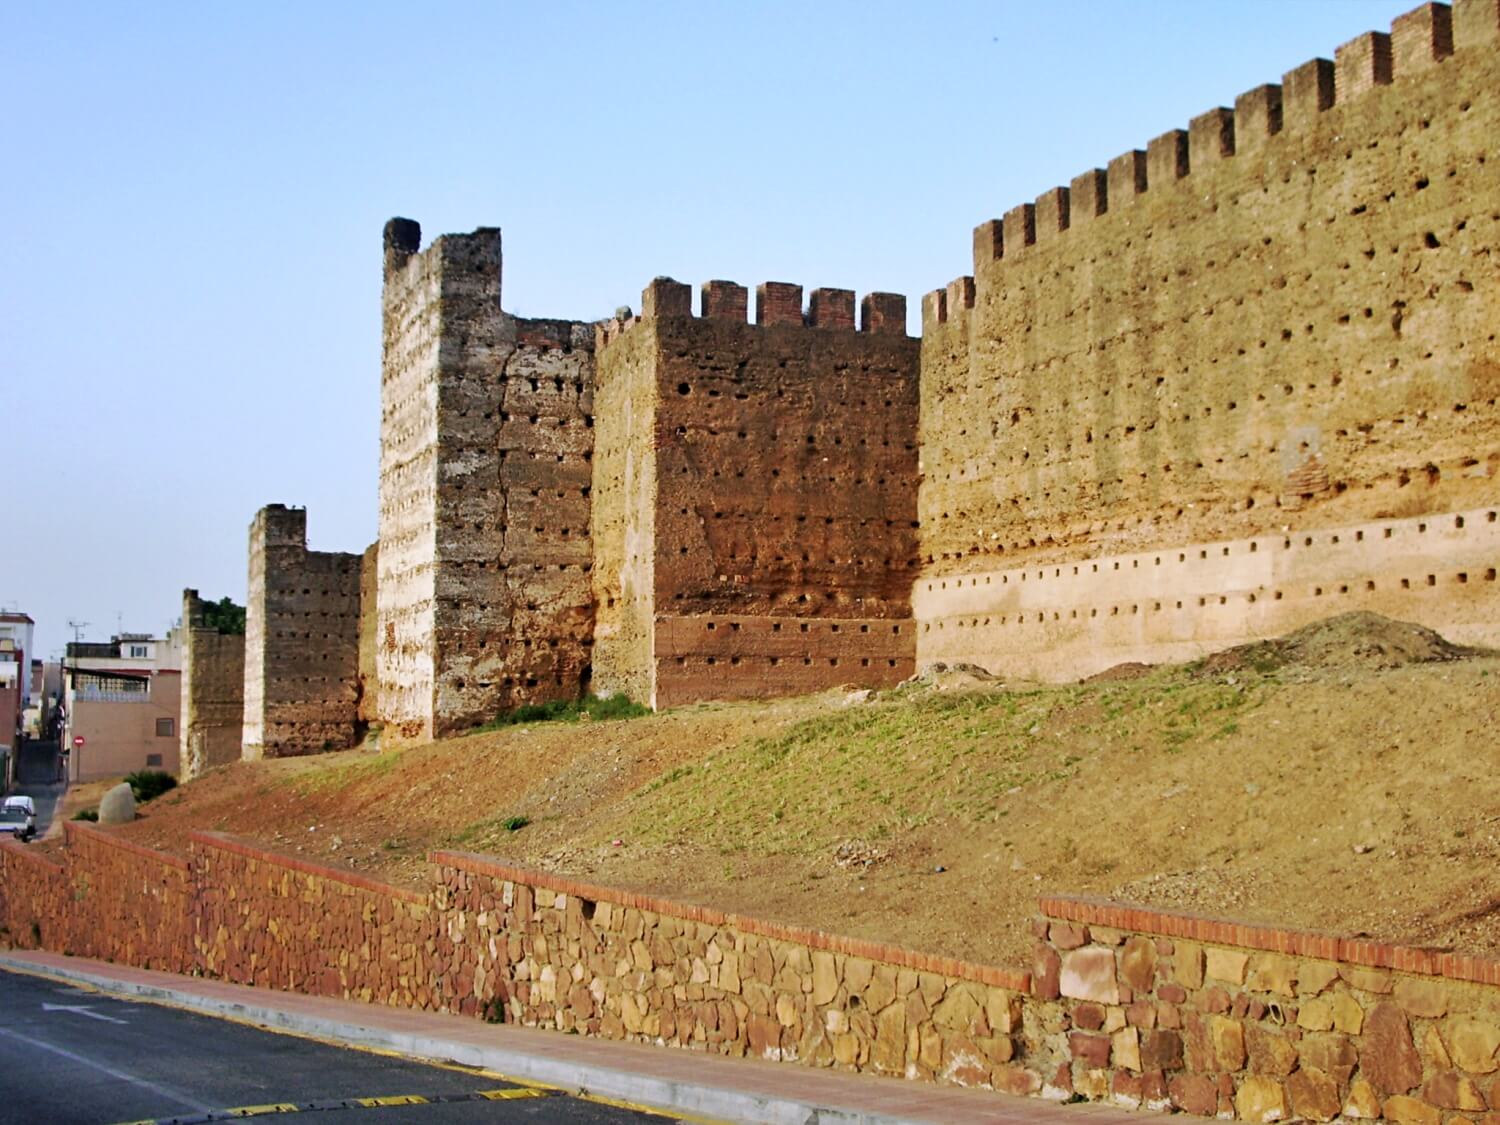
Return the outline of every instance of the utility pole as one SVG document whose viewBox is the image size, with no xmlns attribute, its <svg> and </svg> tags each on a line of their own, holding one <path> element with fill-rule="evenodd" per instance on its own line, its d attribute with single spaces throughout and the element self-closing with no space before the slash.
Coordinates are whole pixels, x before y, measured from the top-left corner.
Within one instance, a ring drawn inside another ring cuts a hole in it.
<svg viewBox="0 0 1500 1125">
<path fill-rule="evenodd" d="M 72 706 L 67 706 L 64 718 L 66 725 L 60 733 L 61 743 L 59 749 L 61 754 L 67 756 L 73 767 L 72 772 L 74 777 L 80 776 L 81 766 L 81 754 L 77 759 L 73 759 L 71 753 L 72 748 L 70 742 L 74 719 Z M 74 632 L 74 645 L 81 644 L 81 631 L 92 623 L 70 618 L 66 623 Z M 65 654 L 62 666 L 63 683 L 62 687 L 63 699 L 68 699 L 69 673 L 69 665 Z"/>
</svg>

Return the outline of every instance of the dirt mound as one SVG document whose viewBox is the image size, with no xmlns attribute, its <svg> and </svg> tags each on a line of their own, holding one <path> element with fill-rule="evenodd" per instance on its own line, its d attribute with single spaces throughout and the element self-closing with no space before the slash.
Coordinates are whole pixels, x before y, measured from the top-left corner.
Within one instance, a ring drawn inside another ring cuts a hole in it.
<svg viewBox="0 0 1500 1125">
<path fill-rule="evenodd" d="M 1086 684 L 1117 682 L 1137 679 L 1150 673 L 1155 666 L 1138 662 L 1126 662 L 1112 666 L 1081 681 Z"/>
<path fill-rule="evenodd" d="M 916 674 L 899 685 L 902 690 L 923 689 L 936 692 L 960 691 L 989 686 L 999 686 L 999 680 L 985 669 L 973 664 L 961 662 L 952 663 L 935 662 L 922 666 Z"/>
<path fill-rule="evenodd" d="M 1248 669 L 1263 674 L 1289 668 L 1329 671 L 1381 671 L 1417 664 L 1449 662 L 1484 654 L 1479 650 L 1456 645 L 1426 627 L 1363 611 L 1343 614 L 1314 623 L 1279 638 L 1236 647 L 1208 656 L 1195 668 L 1200 674 L 1215 675 Z"/>
</svg>

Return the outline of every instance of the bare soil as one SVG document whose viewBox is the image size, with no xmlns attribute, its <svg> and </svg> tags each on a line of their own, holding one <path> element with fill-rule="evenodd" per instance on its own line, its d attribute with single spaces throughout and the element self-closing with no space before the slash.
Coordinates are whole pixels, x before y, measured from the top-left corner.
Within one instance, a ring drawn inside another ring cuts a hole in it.
<svg viewBox="0 0 1500 1125">
<path fill-rule="evenodd" d="M 429 848 L 484 851 L 517 862 L 691 902 L 992 963 L 1024 963 L 1031 948 L 1026 926 L 1039 892 L 1099 893 L 1175 909 L 1500 956 L 1500 657 L 1455 647 L 1425 629 L 1369 615 L 1347 616 L 1179 668 L 1135 669 L 1068 687 L 991 682 L 967 669 L 931 672 L 892 692 L 839 691 L 763 704 L 703 705 L 621 722 L 539 723 L 382 753 L 368 750 L 224 767 L 143 807 L 141 819 L 121 831 L 144 843 L 181 852 L 193 827 L 228 831 L 407 885 L 425 885 Z"/>
</svg>

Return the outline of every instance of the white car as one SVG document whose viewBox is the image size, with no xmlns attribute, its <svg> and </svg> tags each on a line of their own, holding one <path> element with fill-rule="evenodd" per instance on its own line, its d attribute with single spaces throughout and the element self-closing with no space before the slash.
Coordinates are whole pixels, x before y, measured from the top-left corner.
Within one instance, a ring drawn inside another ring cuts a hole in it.
<svg viewBox="0 0 1500 1125">
<path fill-rule="evenodd" d="M 30 797 L 16 796 L 7 798 L 0 808 L 0 834 L 8 833 L 23 841 L 29 841 L 36 833 L 34 805 Z"/>
<path fill-rule="evenodd" d="M 35 817 L 36 813 L 34 802 L 32 797 L 25 795 L 13 795 L 3 799 L 5 800 L 0 804 L 0 808 L 9 808 L 16 807 L 23 808 L 29 816 Z"/>
</svg>

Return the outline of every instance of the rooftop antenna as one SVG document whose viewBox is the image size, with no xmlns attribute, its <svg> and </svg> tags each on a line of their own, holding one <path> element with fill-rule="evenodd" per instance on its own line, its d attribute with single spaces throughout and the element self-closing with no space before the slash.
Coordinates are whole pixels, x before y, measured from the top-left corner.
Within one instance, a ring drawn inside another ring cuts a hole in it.
<svg viewBox="0 0 1500 1125">
<path fill-rule="evenodd" d="M 74 638 L 75 644 L 81 643 L 81 631 L 92 623 L 69 618 L 66 625 L 74 631 Z"/>
</svg>

